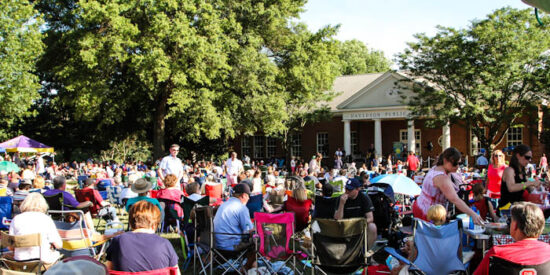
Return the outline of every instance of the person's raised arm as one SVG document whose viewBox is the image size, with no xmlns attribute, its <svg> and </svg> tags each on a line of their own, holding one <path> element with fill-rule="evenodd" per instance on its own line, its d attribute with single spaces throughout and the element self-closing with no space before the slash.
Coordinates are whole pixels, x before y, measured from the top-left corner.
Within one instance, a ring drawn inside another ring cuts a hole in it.
<svg viewBox="0 0 550 275">
<path fill-rule="evenodd" d="M 537 181 L 531 182 L 527 181 L 523 183 L 516 183 L 515 180 L 515 173 L 513 168 L 512 167 L 508 167 L 504 170 L 503 175 L 503 177 L 502 177 L 505 182 L 509 192 L 515 192 L 519 191 L 524 190 L 529 187 L 537 185 Z"/>
<path fill-rule="evenodd" d="M 472 218 L 475 223 L 479 225 L 483 224 L 483 219 L 476 213 L 471 209 L 469 207 L 463 200 L 459 198 L 453 186 L 451 179 L 446 175 L 439 175 L 434 177 L 433 181 L 435 186 L 439 188 L 448 201 L 452 202 L 458 209 L 464 213 L 468 214 Z"/>
<path fill-rule="evenodd" d="M 348 198 L 348 195 L 346 194 L 342 194 L 340 197 L 339 204 L 336 212 L 334 215 L 334 219 L 339 220 L 339 219 L 343 219 L 344 214 L 343 212 L 344 206 Z"/>
</svg>

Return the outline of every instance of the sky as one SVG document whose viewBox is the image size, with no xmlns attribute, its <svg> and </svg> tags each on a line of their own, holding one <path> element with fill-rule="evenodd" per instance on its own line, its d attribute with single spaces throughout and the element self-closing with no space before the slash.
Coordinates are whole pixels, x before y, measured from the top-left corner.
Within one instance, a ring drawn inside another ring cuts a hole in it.
<svg viewBox="0 0 550 275">
<path fill-rule="evenodd" d="M 528 8 L 534 9 L 519 0 L 461 0 L 457 1 L 441 0 L 383 0 L 379 1 L 367 0 L 310 0 L 305 6 L 305 12 L 301 14 L 299 21 L 306 23 L 311 31 L 315 31 L 327 25 L 333 25 L 340 24 L 339 34 L 335 37 L 340 40 L 347 40 L 356 39 L 366 43 L 369 48 L 383 51 L 388 59 L 393 60 L 395 54 L 403 51 L 406 47 L 406 42 L 415 41 L 412 34 L 418 33 L 435 34 L 437 25 L 448 27 L 465 28 L 475 19 L 483 19 L 494 10 L 507 6 L 522 9 Z"/>
</svg>

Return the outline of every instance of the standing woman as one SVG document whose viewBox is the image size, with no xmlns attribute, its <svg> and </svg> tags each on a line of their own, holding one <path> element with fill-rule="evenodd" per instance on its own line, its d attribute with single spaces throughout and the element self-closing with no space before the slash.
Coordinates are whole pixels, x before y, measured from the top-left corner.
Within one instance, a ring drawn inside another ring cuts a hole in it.
<svg viewBox="0 0 550 275">
<path fill-rule="evenodd" d="M 512 204 L 516 202 L 523 201 L 523 193 L 528 188 L 541 186 L 538 178 L 534 181 L 528 181 L 525 168 L 529 163 L 532 158 L 532 152 L 529 146 L 522 144 L 515 147 L 512 153 L 512 156 L 510 160 L 510 165 L 504 170 L 501 185 L 501 198 L 499 202 L 499 208 L 509 203 Z"/>
<path fill-rule="evenodd" d="M 491 199 L 499 199 L 501 196 L 501 184 L 504 171 L 506 167 L 504 153 L 500 150 L 495 150 L 492 155 L 491 159 L 491 163 L 488 168 L 487 177 L 488 182 L 487 183 L 488 194 Z"/>
<path fill-rule="evenodd" d="M 476 224 L 483 224 L 483 219 L 471 209 L 468 206 L 463 200 L 458 197 L 457 190 L 450 177 L 450 174 L 456 172 L 458 168 L 458 163 L 461 157 L 460 151 L 453 147 L 449 147 L 439 157 L 435 167 L 431 168 L 424 178 L 421 194 L 413 204 L 413 216 L 427 221 L 427 213 L 429 208 L 433 205 L 438 204 L 445 205 L 449 202 L 453 203 L 461 211 L 469 215 Z"/>
</svg>

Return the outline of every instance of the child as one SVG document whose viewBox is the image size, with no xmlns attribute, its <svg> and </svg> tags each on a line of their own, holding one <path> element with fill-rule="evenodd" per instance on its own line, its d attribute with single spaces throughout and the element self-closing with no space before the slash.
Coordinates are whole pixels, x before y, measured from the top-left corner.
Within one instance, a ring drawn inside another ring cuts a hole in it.
<svg viewBox="0 0 550 275">
<path fill-rule="evenodd" d="M 443 225 L 446 221 L 446 217 L 447 213 L 445 208 L 441 205 L 440 204 L 436 204 L 434 205 L 433 205 L 428 209 L 427 216 L 428 221 L 437 226 Z"/>
<path fill-rule="evenodd" d="M 474 185 L 472 189 L 474 196 L 473 203 L 472 201 L 471 206 L 475 206 L 479 211 L 480 216 L 485 219 L 489 214 L 489 216 L 494 222 L 498 221 L 498 218 L 495 213 L 493 206 L 489 201 L 487 197 L 485 197 L 486 190 L 482 183 L 479 183 Z"/>
</svg>

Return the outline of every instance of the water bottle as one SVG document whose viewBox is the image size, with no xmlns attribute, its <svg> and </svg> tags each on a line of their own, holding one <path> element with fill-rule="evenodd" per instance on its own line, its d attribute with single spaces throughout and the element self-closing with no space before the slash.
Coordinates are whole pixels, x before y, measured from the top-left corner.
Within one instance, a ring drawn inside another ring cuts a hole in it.
<svg viewBox="0 0 550 275">
<path fill-rule="evenodd" d="M 472 230 L 475 228 L 474 222 L 472 216 L 470 216 L 469 221 L 469 229 Z M 474 207 L 472 207 L 472 210 L 476 213 L 478 213 L 477 209 L 474 205 Z"/>
</svg>

